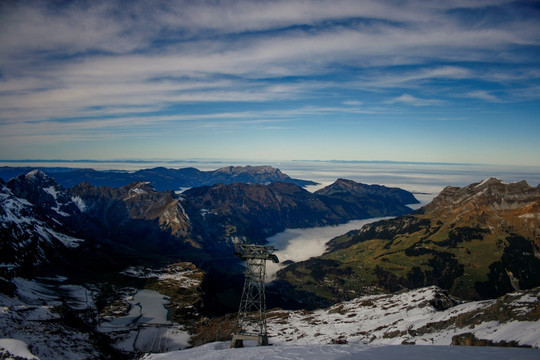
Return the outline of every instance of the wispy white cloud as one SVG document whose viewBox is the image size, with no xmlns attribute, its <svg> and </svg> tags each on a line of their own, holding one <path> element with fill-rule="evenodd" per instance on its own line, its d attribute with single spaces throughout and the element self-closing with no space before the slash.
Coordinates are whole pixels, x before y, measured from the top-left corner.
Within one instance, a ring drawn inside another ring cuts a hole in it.
<svg viewBox="0 0 540 360">
<path fill-rule="evenodd" d="M 493 95 L 488 92 L 484 90 L 476 90 L 478 91 L 473 91 L 465 93 L 464 96 L 467 97 L 479 99 L 484 100 L 490 102 L 500 102 L 500 100 L 497 96 Z"/>
<path fill-rule="evenodd" d="M 354 106 L 361 106 L 363 103 L 361 101 L 355 100 L 345 100 L 347 101 L 343 101 L 344 106 L 345 105 Z"/>
<path fill-rule="evenodd" d="M 386 101 L 387 104 L 391 104 L 400 103 L 416 106 L 428 106 L 439 105 L 443 103 L 443 101 L 442 100 L 430 99 L 424 99 L 413 96 L 409 94 L 404 94 L 394 98 Z"/>
</svg>

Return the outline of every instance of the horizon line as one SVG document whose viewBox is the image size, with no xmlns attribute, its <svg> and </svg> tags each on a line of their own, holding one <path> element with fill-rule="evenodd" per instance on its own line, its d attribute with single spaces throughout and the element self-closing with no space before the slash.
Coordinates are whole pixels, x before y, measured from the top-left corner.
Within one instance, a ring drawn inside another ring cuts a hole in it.
<svg viewBox="0 0 540 360">
<path fill-rule="evenodd" d="M 353 163 L 408 164 L 441 165 L 493 165 L 495 164 L 479 163 L 438 162 L 414 161 L 386 160 L 351 160 L 331 159 L 327 160 L 321 159 L 302 159 L 280 160 L 239 159 L 205 158 L 173 159 L 174 158 L 139 159 L 128 158 L 124 159 L 108 159 L 104 160 L 92 159 L 14 159 L 8 160 L 0 159 L 0 163 L 31 163 L 33 162 L 40 163 L 113 163 L 117 162 L 149 164 L 154 163 L 169 163 L 184 162 L 188 163 L 209 162 L 221 163 L 234 162 L 243 162 L 247 163 L 252 162 L 260 163 L 303 162 Z"/>
<path fill-rule="evenodd" d="M 126 158 L 124 159 L 28 159 L 0 159 L 0 163 L 96 163 L 129 163 L 133 164 L 172 163 L 184 162 L 187 163 L 220 163 L 243 162 L 247 164 L 251 163 L 274 163 L 278 165 L 282 162 L 289 162 L 293 163 L 298 162 L 324 163 L 361 164 L 384 164 L 423 165 L 480 166 L 509 166 L 532 167 L 539 167 L 539 165 L 524 165 L 502 164 L 478 163 L 445 162 L 431 161 L 414 161 L 392 160 L 365 160 L 319 159 L 300 159 L 282 160 L 276 159 L 272 160 L 252 159 L 243 159 L 203 158 L 176 159 L 170 158 L 140 159 Z"/>
</svg>

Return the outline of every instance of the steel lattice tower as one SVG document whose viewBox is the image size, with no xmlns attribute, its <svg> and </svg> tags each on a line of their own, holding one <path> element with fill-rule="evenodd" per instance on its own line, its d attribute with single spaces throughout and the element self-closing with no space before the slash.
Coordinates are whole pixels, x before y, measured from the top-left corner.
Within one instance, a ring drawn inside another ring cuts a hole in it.
<svg viewBox="0 0 540 360">
<path fill-rule="evenodd" d="M 235 252 L 235 256 L 240 258 L 246 262 L 244 287 L 238 313 L 236 330 L 233 337 L 231 347 L 243 347 L 243 340 L 257 340 L 259 345 L 268 345 L 268 336 L 266 322 L 266 306 L 265 289 L 266 261 L 271 260 L 277 264 L 279 261 L 277 256 L 272 253 L 276 250 L 273 246 L 257 245 L 246 245 L 240 245 L 240 252 Z"/>
</svg>

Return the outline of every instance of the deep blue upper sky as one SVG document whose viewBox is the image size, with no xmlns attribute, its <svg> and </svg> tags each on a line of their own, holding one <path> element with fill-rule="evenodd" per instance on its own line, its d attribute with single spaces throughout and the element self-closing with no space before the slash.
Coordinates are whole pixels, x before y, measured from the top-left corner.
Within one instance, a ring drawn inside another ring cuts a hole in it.
<svg viewBox="0 0 540 360">
<path fill-rule="evenodd" d="M 540 1 L 471 0 L 455 1 L 300 1 L 108 1 L 4 1 L 0 3 L 0 159 L 79 159 L 160 158 L 231 158 L 280 160 L 305 159 L 379 160 L 540 165 Z"/>
</svg>

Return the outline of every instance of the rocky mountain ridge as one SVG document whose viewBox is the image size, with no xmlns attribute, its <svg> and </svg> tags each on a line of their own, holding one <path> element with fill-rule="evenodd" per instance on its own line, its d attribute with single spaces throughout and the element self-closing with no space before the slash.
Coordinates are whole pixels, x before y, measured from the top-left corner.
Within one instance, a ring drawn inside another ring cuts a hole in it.
<svg viewBox="0 0 540 360">
<path fill-rule="evenodd" d="M 402 289 L 436 285 L 449 290 L 452 295 L 467 299 L 493 298 L 516 289 L 528 289 L 540 285 L 540 277 L 537 271 L 540 266 L 539 238 L 540 224 L 540 187 L 530 187 L 525 182 L 506 184 L 496 179 L 488 179 L 462 188 L 448 187 L 429 204 L 411 214 L 370 224 L 330 241 L 328 252 L 319 258 L 292 265 L 278 273 L 279 278 L 328 298 L 341 299 L 358 294 L 381 291 L 396 291 Z M 312 274 L 311 279 L 301 275 L 307 272 Z M 317 272 L 313 269 L 324 269 Z"/>
<path fill-rule="evenodd" d="M 149 181 L 157 191 L 176 190 L 183 188 L 195 187 L 220 183 L 227 184 L 239 182 L 254 184 L 269 184 L 276 181 L 292 183 L 303 187 L 309 185 L 317 185 L 312 181 L 291 178 L 277 169 L 270 166 L 248 166 L 230 166 L 210 171 L 202 171 L 195 168 L 187 168 L 175 169 L 160 167 L 139 170 L 132 172 L 116 170 L 110 170 L 102 171 L 91 169 L 63 168 L 40 168 L 43 172 L 55 179 L 57 183 L 65 188 L 72 187 L 84 182 L 89 183 L 95 186 L 122 187 L 136 182 Z M 21 174 L 25 174 L 35 169 L 28 167 L 0 167 L 0 177 L 6 181 Z"/>
<path fill-rule="evenodd" d="M 331 185 L 312 193 L 294 184 L 277 182 L 267 185 L 258 185 L 237 183 L 228 185 L 220 184 L 195 188 L 186 191 L 183 195 L 190 206 L 202 211 L 206 220 L 227 224 L 226 237 L 243 236 L 257 242 L 262 242 L 268 237 L 287 228 L 297 228 L 341 224 L 353 219 L 362 219 L 380 216 L 394 216 L 410 212 L 406 204 L 418 202 L 412 194 L 403 190 L 374 185 L 367 185 L 341 179 Z M 336 191 L 345 180 L 349 187 L 345 190 Z"/>
<path fill-rule="evenodd" d="M 478 183 L 472 184 L 463 188 L 447 187 L 429 204 L 424 207 L 424 213 L 446 219 L 446 221 L 454 223 L 461 222 L 469 222 L 472 227 L 483 228 L 491 218 L 491 225 L 494 225 L 493 232 L 499 231 L 522 233 L 535 242 L 536 246 L 540 248 L 540 185 L 533 187 L 528 185 L 526 181 L 511 183 L 505 183 L 495 178 L 490 178 Z"/>
</svg>

